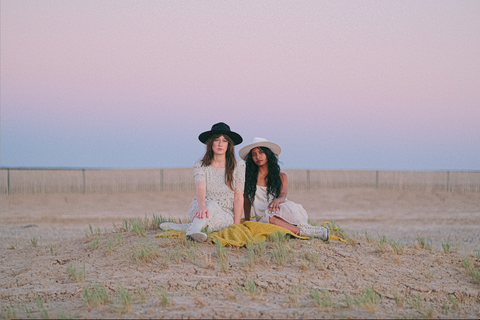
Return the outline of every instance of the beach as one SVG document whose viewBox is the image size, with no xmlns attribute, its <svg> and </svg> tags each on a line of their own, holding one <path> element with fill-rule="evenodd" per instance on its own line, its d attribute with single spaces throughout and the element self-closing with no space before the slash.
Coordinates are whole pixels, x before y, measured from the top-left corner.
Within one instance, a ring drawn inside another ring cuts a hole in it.
<svg viewBox="0 0 480 320">
<path fill-rule="evenodd" d="M 395 318 L 403 317 L 458 318 L 480 318 L 480 285 L 465 267 L 469 262 L 477 271 L 480 266 L 480 193 L 435 191 L 391 190 L 371 188 L 334 188 L 311 190 L 291 190 L 288 199 L 301 204 L 318 225 L 330 220 L 345 230 L 349 242 L 293 239 L 285 240 L 283 261 L 275 254 L 283 245 L 268 240 L 263 248 L 225 248 L 224 254 L 211 243 L 197 243 L 175 239 L 154 237 L 160 232 L 151 223 L 153 216 L 184 218 L 195 191 L 110 194 L 54 194 L 1 196 L 1 296 L 3 317 L 46 317 L 112 318 L 121 314 L 123 318 Z M 150 221 L 144 234 L 122 230 L 123 221 L 137 218 Z M 95 284 L 106 289 L 109 298 L 103 303 L 88 303 L 84 293 L 93 290 Z M 131 297 L 131 305 L 123 301 L 120 292 L 127 292 Z M 72 268 L 85 271 L 83 277 L 72 273 Z"/>
</svg>

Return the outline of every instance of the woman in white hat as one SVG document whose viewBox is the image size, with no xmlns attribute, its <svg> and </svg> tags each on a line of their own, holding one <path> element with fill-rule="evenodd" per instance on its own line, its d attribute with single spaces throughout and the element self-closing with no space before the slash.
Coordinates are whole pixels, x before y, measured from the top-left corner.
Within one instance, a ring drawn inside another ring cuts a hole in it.
<svg viewBox="0 0 480 320">
<path fill-rule="evenodd" d="M 286 174 L 280 171 L 277 158 L 281 151 L 280 146 L 263 138 L 257 137 L 253 139 L 252 143 L 242 148 L 239 152 L 239 156 L 246 161 L 246 175 L 244 200 L 245 220 L 249 221 L 252 209 L 258 222 L 270 223 L 283 227 L 300 236 L 316 237 L 325 240 L 329 238 L 328 229 L 323 227 L 316 227 L 308 224 L 308 216 L 303 206 L 287 200 L 288 182 Z"/>
<path fill-rule="evenodd" d="M 206 241 L 207 235 L 200 230 L 208 226 L 211 231 L 219 231 L 235 223 L 240 223 L 243 212 L 243 192 L 245 180 L 245 163 L 236 160 L 234 146 L 240 144 L 243 140 L 240 135 L 230 130 L 229 126 L 224 123 L 218 123 L 213 125 L 211 130 L 201 133 L 198 139 L 206 145 L 206 152 L 203 158 L 194 164 L 194 177 L 196 189 L 196 195 L 189 208 L 190 224 L 178 224 L 170 222 L 164 222 L 159 225 L 160 229 L 165 230 L 172 229 L 180 231 L 187 231 L 186 235 L 196 241 Z"/>
</svg>

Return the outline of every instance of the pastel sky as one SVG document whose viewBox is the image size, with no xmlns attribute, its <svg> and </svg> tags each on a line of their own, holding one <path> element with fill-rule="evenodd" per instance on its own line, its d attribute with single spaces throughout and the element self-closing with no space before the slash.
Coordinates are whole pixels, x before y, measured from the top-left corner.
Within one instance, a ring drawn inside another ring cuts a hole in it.
<svg viewBox="0 0 480 320">
<path fill-rule="evenodd" d="M 237 151 L 257 136 L 276 142 L 284 148 L 280 157 L 284 168 L 416 170 L 480 170 L 480 1 L 125 1 L 88 1 L 1 0 L 1 94 L 0 159 L 2 167 L 75 167 L 128 168 L 189 167 L 203 155 L 204 149 L 197 136 L 218 121 L 225 122 L 245 139 Z"/>
</svg>

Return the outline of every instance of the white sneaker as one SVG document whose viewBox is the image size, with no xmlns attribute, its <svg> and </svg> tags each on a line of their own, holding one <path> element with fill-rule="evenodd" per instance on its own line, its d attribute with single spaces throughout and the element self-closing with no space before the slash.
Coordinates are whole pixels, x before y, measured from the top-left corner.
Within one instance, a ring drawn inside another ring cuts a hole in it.
<svg viewBox="0 0 480 320">
<path fill-rule="evenodd" d="M 179 224 L 171 222 L 163 222 L 159 224 L 159 227 L 162 231 L 166 231 L 171 229 L 179 231 L 186 231 L 190 224 Z"/>
<path fill-rule="evenodd" d="M 189 224 L 186 235 L 198 242 L 203 242 L 207 240 L 207 235 L 201 231 L 206 225 L 207 224 L 207 220 L 206 218 L 202 219 L 194 218 L 194 219 L 191 224 Z"/>
<path fill-rule="evenodd" d="M 305 226 L 301 226 L 300 231 L 300 236 L 314 237 L 319 238 L 325 241 L 329 239 L 329 232 L 328 228 L 323 227 L 319 226 L 303 225 Z"/>
</svg>

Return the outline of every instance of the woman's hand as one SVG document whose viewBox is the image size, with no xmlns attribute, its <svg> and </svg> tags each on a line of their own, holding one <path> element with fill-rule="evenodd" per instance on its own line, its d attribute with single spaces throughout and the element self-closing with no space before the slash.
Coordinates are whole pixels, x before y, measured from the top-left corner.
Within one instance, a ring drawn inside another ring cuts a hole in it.
<svg viewBox="0 0 480 320">
<path fill-rule="evenodd" d="M 269 211 L 272 212 L 276 212 L 280 211 L 280 205 L 281 201 L 277 198 L 278 199 L 274 199 L 268 206 Z"/>
<path fill-rule="evenodd" d="M 197 211 L 194 216 L 194 218 L 202 219 L 205 218 L 209 218 L 209 211 L 206 206 L 207 205 L 199 205 L 199 207 Z"/>
</svg>

